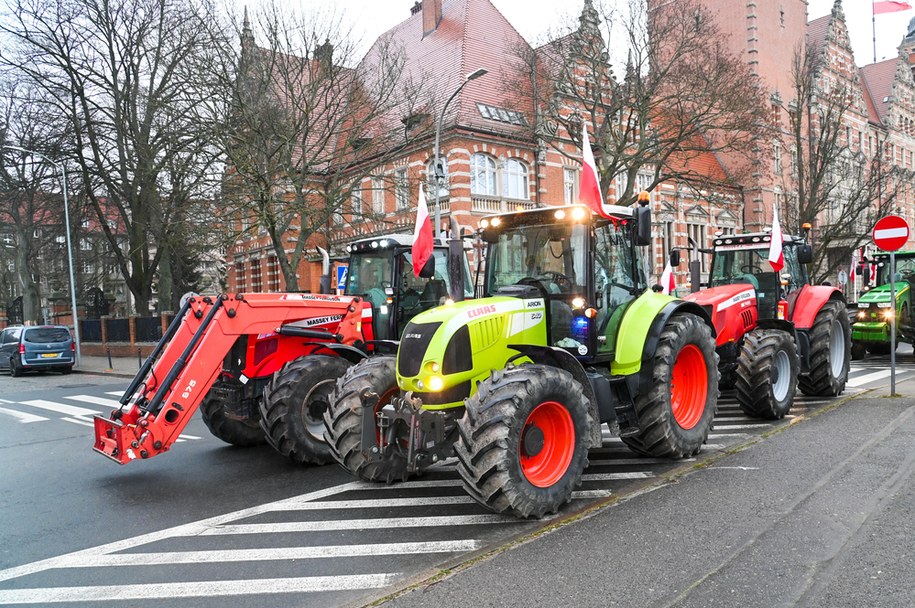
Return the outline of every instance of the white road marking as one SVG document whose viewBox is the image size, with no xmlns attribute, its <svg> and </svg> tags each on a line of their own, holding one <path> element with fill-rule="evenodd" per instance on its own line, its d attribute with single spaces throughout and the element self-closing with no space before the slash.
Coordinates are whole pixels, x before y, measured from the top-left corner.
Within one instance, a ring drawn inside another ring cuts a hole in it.
<svg viewBox="0 0 915 608">
<path fill-rule="evenodd" d="M 180 434 L 179 437 L 180 438 L 188 440 L 199 440 L 202 438 L 201 437 L 185 434 Z"/>
<path fill-rule="evenodd" d="M 641 472 L 621 472 L 617 473 L 604 473 L 586 474 L 582 475 L 582 481 L 607 481 L 633 479 L 640 479 L 649 478 L 655 476 L 651 473 Z"/>
<path fill-rule="evenodd" d="M 215 528 L 211 528 L 201 533 L 200 536 L 215 536 L 245 534 L 320 532 L 327 531 L 414 528 L 448 526 L 479 525 L 522 523 L 526 521 L 517 517 L 492 514 L 480 515 L 433 516 L 409 518 L 382 518 L 331 520 L 256 524 L 229 524 Z"/>
<path fill-rule="evenodd" d="M 35 422 L 46 421 L 50 419 L 44 417 L 15 410 L 0 407 L 0 413 L 5 414 L 17 419 L 20 422 L 25 424 Z M 4 400 L 0 400 L 4 403 L 12 403 Z"/>
<path fill-rule="evenodd" d="M 654 464 L 669 464 L 690 462 L 694 462 L 696 458 L 688 458 L 676 460 L 661 458 L 654 458 L 646 457 L 644 458 L 615 458 L 607 460 L 589 460 L 589 469 L 593 467 L 622 466 L 628 466 L 633 465 L 642 466 Z"/>
<path fill-rule="evenodd" d="M 579 500 L 582 499 L 587 499 L 604 498 L 608 497 L 612 495 L 612 490 L 587 490 L 585 491 L 579 491 L 573 492 L 573 499 Z"/>
<path fill-rule="evenodd" d="M 103 406 L 107 408 L 119 408 L 121 405 L 119 401 L 105 398 L 88 395 L 74 395 L 65 397 L 67 399 Z"/>
<path fill-rule="evenodd" d="M 198 563 L 286 560 L 414 554 L 423 554 L 465 552 L 477 550 L 482 543 L 476 540 L 455 540 L 453 541 L 440 541 L 299 547 L 290 547 L 247 549 L 114 554 L 87 556 L 72 560 L 67 566 L 71 568 L 117 567 L 140 565 L 164 565 Z"/>
<path fill-rule="evenodd" d="M 166 598 L 215 597 L 293 593 L 305 593 L 385 588 L 404 575 L 398 573 L 382 574 L 327 576 L 263 579 L 200 581 L 191 582 L 139 584 L 111 586 L 62 587 L 9 590 L 0 590 L 0 604 L 44 604 L 70 602 L 95 602 L 121 600 L 148 600 L 154 598 Z"/>
<path fill-rule="evenodd" d="M 37 400 L 24 401 L 20 404 L 52 411 L 69 416 L 93 416 L 99 413 L 97 410 L 91 410 L 84 408 L 68 405 L 50 401 L 38 399 Z"/>
<path fill-rule="evenodd" d="M 891 373 L 891 369 L 885 369 L 860 376 L 850 379 L 846 382 L 847 386 L 856 387 L 875 381 L 890 377 Z M 897 377 L 899 376 L 898 369 L 897 371 Z"/>
<path fill-rule="evenodd" d="M 119 398 L 123 396 L 124 392 L 125 391 L 108 391 L 103 394 L 105 394 L 115 396 Z"/>
</svg>

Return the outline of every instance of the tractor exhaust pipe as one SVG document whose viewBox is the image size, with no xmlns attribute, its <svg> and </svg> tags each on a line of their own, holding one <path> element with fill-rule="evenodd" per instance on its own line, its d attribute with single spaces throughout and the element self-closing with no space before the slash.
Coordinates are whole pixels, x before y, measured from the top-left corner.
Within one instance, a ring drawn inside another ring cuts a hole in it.
<svg viewBox="0 0 915 608">
<path fill-rule="evenodd" d="M 331 294 L 331 288 L 330 263 L 328 251 L 321 247 L 316 247 L 317 251 L 322 257 L 322 273 L 319 280 L 319 293 L 324 294 Z"/>
<path fill-rule="evenodd" d="M 464 254 L 462 236 L 460 233 L 458 224 L 454 217 L 450 217 L 451 224 L 450 235 L 448 242 L 449 293 L 453 301 L 458 302 L 463 300 L 465 288 L 464 282 L 465 278 L 464 273 Z"/>
</svg>

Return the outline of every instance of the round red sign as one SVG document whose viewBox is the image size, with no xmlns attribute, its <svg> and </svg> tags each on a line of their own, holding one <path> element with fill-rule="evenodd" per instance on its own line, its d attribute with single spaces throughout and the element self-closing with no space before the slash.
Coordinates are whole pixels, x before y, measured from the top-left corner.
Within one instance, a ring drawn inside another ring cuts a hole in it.
<svg viewBox="0 0 915 608">
<path fill-rule="evenodd" d="M 891 215 L 883 218 L 878 221 L 873 229 L 872 236 L 874 242 L 877 247 L 884 251 L 895 251 L 903 247 L 908 240 L 910 232 L 909 227 L 904 218 L 895 215 Z"/>
</svg>

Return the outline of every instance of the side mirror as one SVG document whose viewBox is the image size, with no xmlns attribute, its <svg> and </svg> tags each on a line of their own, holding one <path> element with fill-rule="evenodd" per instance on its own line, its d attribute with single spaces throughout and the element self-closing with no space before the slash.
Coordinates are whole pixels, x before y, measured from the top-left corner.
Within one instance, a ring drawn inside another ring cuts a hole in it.
<svg viewBox="0 0 915 608">
<path fill-rule="evenodd" d="M 419 277 L 426 279 L 433 278 L 435 269 L 435 260 L 434 256 L 430 256 L 429 258 L 420 270 Z"/>
<path fill-rule="evenodd" d="M 669 252 L 669 264 L 673 267 L 678 267 L 680 263 L 681 259 L 681 255 L 679 250 L 675 249 Z"/>
<path fill-rule="evenodd" d="M 798 260 L 800 264 L 804 265 L 812 263 L 813 259 L 813 254 L 811 245 L 804 244 L 799 246 L 797 254 Z"/>
<path fill-rule="evenodd" d="M 649 207 L 645 206 L 641 206 L 634 209 L 635 213 L 636 228 L 637 232 L 635 236 L 635 244 L 639 246 L 651 245 L 651 211 Z"/>
</svg>

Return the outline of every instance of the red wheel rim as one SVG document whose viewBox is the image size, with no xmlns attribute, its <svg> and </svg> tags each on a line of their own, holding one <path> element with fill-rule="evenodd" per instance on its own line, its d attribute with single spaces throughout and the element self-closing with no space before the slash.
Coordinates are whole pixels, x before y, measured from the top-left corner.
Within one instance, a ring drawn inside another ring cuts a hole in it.
<svg viewBox="0 0 915 608">
<path fill-rule="evenodd" d="M 540 403 L 529 415 L 522 430 L 522 439 L 519 445 L 519 453 L 521 469 L 526 479 L 534 486 L 544 488 L 552 486 L 561 479 L 568 469 L 573 456 L 575 443 L 575 430 L 571 415 L 563 405 L 554 401 Z M 527 431 L 532 428 L 542 431 L 542 447 L 533 455 L 527 455 L 529 445 L 525 447 L 525 436 L 530 436 Z"/>
<path fill-rule="evenodd" d="M 705 410 L 708 390 L 708 371 L 701 351 L 695 344 L 688 344 L 679 352 L 672 371 L 671 406 L 675 421 L 684 429 L 691 429 L 699 422 Z"/>
</svg>

